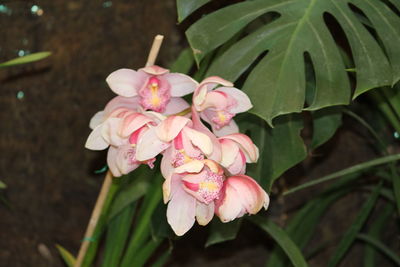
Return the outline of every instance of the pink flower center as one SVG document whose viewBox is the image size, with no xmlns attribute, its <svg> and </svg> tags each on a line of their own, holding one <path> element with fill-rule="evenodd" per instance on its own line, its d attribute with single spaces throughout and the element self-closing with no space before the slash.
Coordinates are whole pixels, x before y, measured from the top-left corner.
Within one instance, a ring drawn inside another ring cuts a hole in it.
<svg viewBox="0 0 400 267">
<path fill-rule="evenodd" d="M 218 198 L 220 194 L 220 191 L 223 185 L 223 180 L 224 180 L 223 176 L 213 172 L 209 170 L 206 170 L 205 173 L 206 177 L 204 180 L 197 184 L 192 183 L 185 181 L 183 181 L 185 186 L 190 190 L 195 192 L 195 195 L 198 196 L 199 200 L 205 203 L 206 204 L 208 204 Z"/>
<path fill-rule="evenodd" d="M 215 125 L 216 128 L 219 129 L 229 124 L 231 120 L 235 115 L 234 113 L 231 113 L 226 110 L 222 110 L 212 111 L 210 110 L 208 113 L 211 118 L 209 118 Z"/>
<path fill-rule="evenodd" d="M 149 80 L 146 86 L 140 90 L 139 89 L 139 94 L 141 98 L 140 103 L 144 109 L 148 110 L 149 109 L 158 112 L 164 112 L 166 107 L 170 100 L 170 93 L 169 86 L 166 81 L 162 83 L 159 79 L 154 76 L 149 79 Z"/>
<path fill-rule="evenodd" d="M 175 154 L 172 160 L 172 164 L 175 168 L 187 163 L 195 159 L 199 160 L 203 160 L 204 156 L 199 149 L 193 147 L 192 152 L 190 155 L 187 154 L 184 148 L 182 131 L 180 132 L 176 138 L 175 137 L 174 142 Z"/>
</svg>

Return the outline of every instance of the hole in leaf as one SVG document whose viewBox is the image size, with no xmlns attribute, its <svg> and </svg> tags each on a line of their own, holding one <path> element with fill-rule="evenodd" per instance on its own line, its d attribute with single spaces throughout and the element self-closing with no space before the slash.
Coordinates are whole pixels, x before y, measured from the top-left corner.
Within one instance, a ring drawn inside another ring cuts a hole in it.
<svg viewBox="0 0 400 267">
<path fill-rule="evenodd" d="M 351 85 L 352 94 L 354 93 L 356 84 L 355 72 L 349 70 L 354 70 L 355 68 L 354 60 L 351 47 L 349 42 L 343 29 L 335 17 L 326 11 L 323 16 L 324 21 L 327 27 L 330 32 L 332 37 L 337 45 L 343 61 L 345 65 L 345 68 L 349 71 L 346 71 L 350 81 Z"/>
<path fill-rule="evenodd" d="M 387 5 L 388 7 L 388 8 L 392 10 L 397 16 L 400 16 L 400 10 L 389 0 L 382 0 L 380 1 Z M 397 0 L 392 0 L 395 1 L 399 1 Z"/>
<path fill-rule="evenodd" d="M 303 56 L 304 60 L 305 70 L 306 83 L 305 87 L 306 91 L 306 100 L 304 104 L 304 108 L 306 108 L 312 104 L 314 100 L 315 92 L 316 94 L 316 82 L 315 71 L 311 57 L 309 53 L 308 52 L 304 52 Z"/>
<path fill-rule="evenodd" d="M 361 9 L 354 5 L 349 3 L 348 6 L 349 4 L 350 9 L 351 9 L 358 19 L 367 30 L 374 38 L 383 50 L 384 53 L 387 58 L 389 58 L 386 50 L 385 47 L 382 42 L 381 39 L 374 28 L 372 23 L 366 15 Z"/>
<path fill-rule="evenodd" d="M 265 51 L 258 55 L 257 57 L 252 63 L 239 77 L 236 81 L 235 83 L 235 87 L 240 88 L 242 88 L 245 81 L 247 80 L 248 76 L 254 68 L 256 66 L 257 66 L 260 61 L 267 55 L 269 51 Z"/>
</svg>

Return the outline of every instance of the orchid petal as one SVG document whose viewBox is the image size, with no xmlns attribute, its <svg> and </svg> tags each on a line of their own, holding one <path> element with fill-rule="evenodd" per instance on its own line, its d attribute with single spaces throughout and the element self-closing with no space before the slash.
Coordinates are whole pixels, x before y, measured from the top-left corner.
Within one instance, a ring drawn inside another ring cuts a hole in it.
<svg viewBox="0 0 400 267">
<path fill-rule="evenodd" d="M 189 162 L 180 166 L 175 169 L 175 173 L 183 173 L 187 172 L 192 173 L 197 173 L 201 171 L 203 169 L 204 165 L 203 161 L 197 160 L 193 160 Z"/>
<path fill-rule="evenodd" d="M 109 145 L 109 143 L 103 138 L 102 133 L 103 124 L 100 124 L 91 132 L 86 142 L 85 147 L 91 150 L 102 150 L 106 149 Z"/>
<path fill-rule="evenodd" d="M 240 149 L 239 152 L 236 156 L 233 163 L 229 166 L 227 168 L 228 172 L 232 175 L 244 174 L 246 170 L 246 159 L 244 154 Z"/>
<path fill-rule="evenodd" d="M 253 106 L 248 96 L 242 91 L 236 88 L 232 87 L 221 87 L 216 90 L 217 91 L 223 92 L 230 96 L 236 100 L 236 105 L 233 106 L 229 111 L 232 113 L 240 113 L 245 112 L 252 108 Z"/>
<path fill-rule="evenodd" d="M 169 70 L 156 65 L 151 65 L 153 66 L 149 66 L 139 69 L 138 72 L 144 72 L 148 74 L 158 76 L 158 75 L 162 75 L 170 72 L 169 71 Z"/>
<path fill-rule="evenodd" d="M 213 160 L 217 162 L 220 162 L 221 158 L 221 146 L 218 140 L 214 134 L 201 122 L 198 112 L 196 111 L 194 107 L 192 107 L 192 118 L 193 126 L 192 128 L 207 135 L 210 139 L 212 143 L 213 149 L 212 153 L 208 158 Z"/>
<path fill-rule="evenodd" d="M 129 173 L 138 167 L 139 167 L 140 163 L 141 162 L 135 161 L 133 161 L 134 155 L 131 156 L 131 157 L 126 154 L 131 153 L 135 153 L 131 151 L 134 149 L 129 145 L 123 145 L 118 147 L 118 151 L 116 161 L 118 167 L 122 174 L 124 175 Z"/>
<path fill-rule="evenodd" d="M 203 80 L 200 84 L 200 86 L 209 85 L 213 85 L 215 87 L 217 85 L 221 85 L 229 87 L 232 87 L 233 85 L 233 83 L 222 78 L 217 76 L 210 76 Z M 208 88 L 211 89 L 213 88 Z"/>
<path fill-rule="evenodd" d="M 139 97 L 130 97 L 116 96 L 106 104 L 104 111 L 106 117 L 110 116 L 115 110 L 120 109 L 126 109 L 134 111 L 138 111 L 140 107 L 139 102 Z"/>
<path fill-rule="evenodd" d="M 132 97 L 137 95 L 137 91 L 142 87 L 146 79 L 147 75 L 142 72 L 137 72 L 133 70 L 129 69 L 120 69 L 113 72 L 106 78 L 106 82 L 107 82 L 112 91 L 121 96 L 128 97 Z"/>
<path fill-rule="evenodd" d="M 172 141 L 190 121 L 191 120 L 187 118 L 182 116 L 170 116 L 159 124 L 156 128 L 156 132 L 158 137 L 161 141 L 168 142 Z"/>
<path fill-rule="evenodd" d="M 236 142 L 242 149 L 245 154 L 247 162 L 252 163 L 257 162 L 259 156 L 259 152 L 257 147 L 247 135 L 239 133 L 233 133 L 235 134 L 231 134 L 223 136 L 222 138 L 231 140 Z"/>
<path fill-rule="evenodd" d="M 196 209 L 196 199 L 192 196 L 185 192 L 182 187 L 177 187 L 168 205 L 167 210 L 167 220 L 176 235 L 181 236 L 187 232 L 193 225 L 195 221 Z"/>
<path fill-rule="evenodd" d="M 166 80 L 167 80 L 171 87 L 171 96 L 175 97 L 179 97 L 184 96 L 191 93 L 195 90 L 198 85 L 198 82 L 186 75 L 178 73 L 169 73 L 164 76 Z"/>
<path fill-rule="evenodd" d="M 207 225 L 212 219 L 213 218 L 215 206 L 213 202 L 209 203 L 208 205 L 197 201 L 196 206 L 196 219 L 199 224 L 203 226 Z"/>
<path fill-rule="evenodd" d="M 228 167 L 234 163 L 235 159 L 239 153 L 239 148 L 237 144 L 233 141 L 228 139 L 219 139 L 221 145 L 222 155 L 221 161 L 220 164 L 226 168 Z"/>
<path fill-rule="evenodd" d="M 244 212 L 244 207 L 243 209 L 242 204 L 237 191 L 231 186 L 227 183 L 222 190 L 223 190 L 223 195 L 221 198 L 216 200 L 216 213 L 220 220 L 225 223 L 228 222 L 232 221 L 237 218 L 241 217 L 241 216 Z"/>
<path fill-rule="evenodd" d="M 92 117 L 90 121 L 89 126 L 92 130 L 96 128 L 99 125 L 104 122 L 105 118 L 105 114 L 104 111 L 99 111 Z"/>
<path fill-rule="evenodd" d="M 232 119 L 229 123 L 229 124 L 218 129 L 215 127 L 215 123 L 212 122 L 210 123 L 212 127 L 213 133 L 218 137 L 224 137 L 224 136 L 232 134 L 237 133 L 239 132 L 239 128 L 235 121 Z"/>
<path fill-rule="evenodd" d="M 201 105 L 199 106 L 198 111 L 202 111 L 208 108 L 214 108 L 217 110 L 225 110 L 228 105 L 228 96 L 224 93 L 222 93 L 217 91 L 213 91 L 208 93 L 207 94 L 205 98 L 205 99 Z"/>
<path fill-rule="evenodd" d="M 250 177 L 245 175 L 239 175 L 230 177 L 226 181 L 226 183 L 233 187 L 238 193 L 238 195 L 241 200 L 242 204 L 246 210 L 250 214 L 256 214 L 263 206 L 268 207 L 269 202 L 269 198 L 265 191 L 259 186 L 257 182 Z"/>
<path fill-rule="evenodd" d="M 111 146 L 110 147 L 107 154 L 107 164 L 110 170 L 114 177 L 118 177 L 122 176 L 122 174 L 119 169 L 116 162 L 118 151 L 117 147 Z"/>
<path fill-rule="evenodd" d="M 126 137 L 145 125 L 146 124 L 153 121 L 152 119 L 140 113 L 132 113 L 124 118 L 120 131 L 121 136 Z"/>
<path fill-rule="evenodd" d="M 195 146 L 197 147 L 207 156 L 211 155 L 213 151 L 213 144 L 210 138 L 205 134 L 199 131 L 192 129 L 186 126 L 183 130 L 184 132 Z"/>
<path fill-rule="evenodd" d="M 190 107 L 190 106 L 183 98 L 177 97 L 172 97 L 167 105 L 165 110 L 163 114 L 167 116 L 169 115 L 173 115 L 181 112 Z"/>
<path fill-rule="evenodd" d="M 106 142 L 108 142 L 110 145 L 119 146 L 125 143 L 126 139 L 125 141 L 118 133 L 122 123 L 122 119 L 120 118 L 109 118 L 101 125 L 103 125 L 102 130 L 102 136 Z"/>
<path fill-rule="evenodd" d="M 137 145 L 136 150 L 136 159 L 139 161 L 143 161 L 148 160 L 155 157 L 161 152 L 165 150 L 171 144 L 164 142 L 161 141 L 156 134 L 156 129 L 155 127 L 151 127 L 150 129 L 146 131 L 140 139 Z"/>
</svg>

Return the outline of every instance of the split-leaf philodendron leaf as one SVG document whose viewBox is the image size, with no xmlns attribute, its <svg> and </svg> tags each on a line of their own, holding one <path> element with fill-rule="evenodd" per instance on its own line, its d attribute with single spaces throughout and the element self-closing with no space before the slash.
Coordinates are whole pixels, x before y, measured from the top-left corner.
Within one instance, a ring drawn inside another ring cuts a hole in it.
<svg viewBox="0 0 400 267">
<path fill-rule="evenodd" d="M 348 104 L 350 100 L 373 88 L 385 85 L 392 85 L 400 79 L 400 18 L 392 9 L 400 9 L 398 0 L 388 0 L 392 5 L 390 6 L 379 0 L 252 0 L 229 5 L 203 17 L 191 26 L 186 33 L 198 64 L 208 54 L 227 42 L 250 23 L 269 14 L 275 17 L 247 34 L 229 47 L 224 53 L 214 60 L 207 75 L 218 75 L 233 81 L 252 68 L 244 83 L 243 89 L 250 97 L 255 107 L 250 111 L 263 118 L 271 125 L 273 118 L 279 115 L 306 110 L 314 110 L 333 105 Z M 306 91 L 305 58 L 310 58 L 315 74 L 315 89 Z M 342 48 L 334 39 L 347 40 L 350 48 L 347 57 L 352 58 L 352 66 L 346 66 Z M 345 69 L 350 67 L 355 69 L 355 89 L 352 95 L 350 79 Z M 339 30 L 332 34 L 326 23 L 327 15 L 331 22 L 336 20 Z M 373 29 L 367 29 L 366 24 L 372 25 Z M 306 93 L 309 100 L 305 106 Z M 192 1 L 177 1 L 179 3 Z"/>
</svg>

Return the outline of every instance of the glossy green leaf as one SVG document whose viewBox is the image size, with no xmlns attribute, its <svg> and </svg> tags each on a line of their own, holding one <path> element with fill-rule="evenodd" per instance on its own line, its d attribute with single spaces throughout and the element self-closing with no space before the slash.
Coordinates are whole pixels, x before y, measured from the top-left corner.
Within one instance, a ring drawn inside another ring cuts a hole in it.
<svg viewBox="0 0 400 267">
<path fill-rule="evenodd" d="M 281 175 L 288 169 L 292 167 L 304 159 L 307 154 L 302 138 L 300 136 L 300 132 L 303 127 L 302 116 L 292 115 L 283 116 L 276 119 L 275 127 L 271 128 L 261 119 L 255 116 L 249 115 L 245 115 L 238 118 L 238 123 L 242 132 L 248 134 L 259 148 L 260 152 L 259 161 L 255 164 L 248 164 L 247 174 L 259 181 L 261 185 L 269 191 L 275 179 Z"/>
<path fill-rule="evenodd" d="M 373 246 L 395 263 L 398 266 L 400 266 L 400 258 L 397 253 L 396 253 L 393 251 L 382 242 L 369 235 L 363 234 L 359 234 L 358 233 L 357 238 L 368 243 Z"/>
<path fill-rule="evenodd" d="M 329 106 L 349 103 L 351 92 L 350 83 L 345 70 L 345 64 L 338 47 L 324 20 L 324 14 L 329 13 L 338 21 L 346 36 L 335 36 L 335 38 L 347 38 L 350 45 L 356 71 L 357 85 L 353 98 L 374 87 L 393 84 L 400 78 L 400 18 L 383 2 L 375 0 L 328 0 L 324 1 L 312 0 L 255 0 L 236 3 L 216 11 L 203 17 L 187 30 L 186 35 L 194 53 L 195 59 L 199 62 L 208 54 L 223 44 L 257 18 L 266 14 L 277 14 L 278 18 L 243 37 L 214 62 L 210 68 L 210 72 L 234 81 L 242 74 L 261 56 L 260 60 L 248 76 L 243 89 L 250 97 L 254 106 L 251 112 L 261 117 L 271 124 L 273 118 L 279 115 L 302 111 L 304 109 L 306 81 L 305 72 L 304 53 L 309 53 L 315 73 L 316 88 L 306 109 L 314 110 Z M 350 3 L 364 12 L 379 36 L 382 47 L 367 30 L 359 19 L 359 14 L 349 8 Z M 269 52 L 263 57 L 264 52 Z"/>
<path fill-rule="evenodd" d="M 162 199 L 162 185 L 163 179 L 160 173 L 156 173 L 151 176 L 152 181 L 152 185 L 149 190 L 146 194 L 144 201 L 141 206 L 140 211 L 137 217 L 137 222 L 135 226 L 127 247 L 125 254 L 122 260 L 121 267 L 129 267 L 136 257 L 141 257 L 138 254 L 138 250 L 143 246 L 145 241 L 149 237 L 151 229 L 151 218 L 154 211 Z"/>
<path fill-rule="evenodd" d="M 152 254 L 157 249 L 161 242 L 161 240 L 149 240 L 138 252 L 136 256 L 137 257 L 132 258 L 132 263 L 131 261 L 130 266 L 140 267 L 143 266 L 150 257 Z"/>
<path fill-rule="evenodd" d="M 238 219 L 228 223 L 222 223 L 218 218 L 214 218 L 211 224 L 210 232 L 207 239 L 205 246 L 206 247 L 219 243 L 235 239 L 240 228 L 242 219 Z"/>
<path fill-rule="evenodd" d="M 60 245 L 56 244 L 56 247 L 58 251 L 63 259 L 65 263 L 68 267 L 74 267 L 75 265 L 76 260 L 74 256 L 67 250 Z"/>
<path fill-rule="evenodd" d="M 24 64 L 33 62 L 41 60 L 51 55 L 51 52 L 37 52 L 39 53 L 35 53 L 20 57 L 1 63 L 0 64 L 0 68 L 4 67 L 8 67 L 16 65 Z"/>
<path fill-rule="evenodd" d="M 372 223 L 368 232 L 368 235 L 378 240 L 384 227 L 386 225 L 387 221 L 393 213 L 394 209 L 392 205 L 386 205 L 382 212 L 379 215 L 376 220 Z M 375 249 L 373 246 L 366 244 L 366 245 L 364 253 L 364 267 L 374 267 L 376 266 L 375 255 Z"/>
<path fill-rule="evenodd" d="M 344 235 L 343 239 L 341 240 L 332 256 L 331 257 L 328 263 L 328 267 L 337 266 L 345 255 L 351 246 L 357 236 L 372 210 L 378 197 L 380 190 L 382 186 L 382 183 L 380 183 L 371 194 L 368 199 L 362 207 L 356 218 L 347 231 Z"/>
<path fill-rule="evenodd" d="M 291 194 L 295 192 L 318 184 L 324 182 L 354 173 L 363 171 L 368 168 L 400 160 L 400 154 L 396 154 L 394 155 L 393 155 L 382 157 L 369 161 L 358 164 L 350 167 L 331 174 L 325 176 L 321 178 L 313 180 L 293 188 L 285 192 L 284 195 L 286 195 Z"/>
<path fill-rule="evenodd" d="M 212 0 L 177 0 L 177 8 L 178 18 L 178 22 L 182 22 L 182 21 L 196 10 L 207 3 L 211 1 Z"/>
<path fill-rule="evenodd" d="M 167 221 L 166 213 L 167 209 L 167 205 L 164 203 L 160 201 L 160 202 L 152 215 L 151 220 L 151 229 L 152 239 L 155 240 L 162 240 L 166 238 L 171 239 L 175 237 L 175 235 Z"/>
<path fill-rule="evenodd" d="M 118 191 L 120 184 L 120 180 L 114 179 L 112 183 L 103 206 L 99 219 L 95 228 L 93 234 L 90 238 L 89 246 L 87 251 L 85 255 L 81 267 L 87 267 L 91 266 L 96 256 L 97 250 L 99 246 L 101 240 L 102 234 L 103 234 L 107 224 L 107 220 L 113 200 L 115 195 Z"/>
<path fill-rule="evenodd" d="M 336 131 L 342 123 L 342 112 L 340 107 L 330 107 L 315 111 L 312 113 L 313 119 L 313 133 L 311 147 L 313 149 L 315 149 L 329 140 L 336 132 Z"/>
<path fill-rule="evenodd" d="M 170 246 L 170 249 L 169 249 L 163 253 L 158 258 L 152 265 L 152 267 L 161 267 L 168 266 L 164 263 L 166 263 L 171 253 L 172 249 Z"/>
<path fill-rule="evenodd" d="M 254 223 L 270 235 L 278 244 L 286 254 L 291 261 L 292 265 L 296 267 L 304 267 L 308 266 L 301 252 L 297 246 L 286 232 L 271 221 L 264 218 L 260 216 L 251 216 L 247 218 Z"/>
<path fill-rule="evenodd" d="M 4 182 L 0 181 L 0 189 L 4 189 L 8 187 L 7 186 Z"/>
<path fill-rule="evenodd" d="M 328 211 L 330 206 L 353 189 L 351 183 L 360 175 L 350 175 L 344 177 L 338 181 L 337 181 L 321 194 L 308 202 L 299 210 L 289 222 L 285 229 L 285 230 L 291 238 L 299 247 L 302 250 L 306 249 L 309 241 L 315 232 L 315 229 L 320 221 L 321 217 Z M 287 259 L 283 251 L 277 246 L 271 253 L 266 266 L 283 267 L 288 266 Z"/>
<path fill-rule="evenodd" d="M 136 209 L 136 202 L 127 206 L 110 221 L 108 225 L 107 234 L 105 245 L 104 256 L 102 266 L 106 267 L 111 266 L 119 266 L 119 264 L 126 242 L 127 241 L 132 224 L 132 220 Z"/>
<path fill-rule="evenodd" d="M 131 174 L 134 178 L 131 182 L 121 187 L 121 189 L 116 196 L 112 204 L 111 210 L 108 219 L 109 221 L 115 217 L 121 211 L 131 204 L 136 201 L 145 194 L 150 186 L 151 178 L 155 174 L 145 166 L 141 167 L 143 168 L 138 169 Z"/>
<path fill-rule="evenodd" d="M 194 58 L 189 48 L 186 48 L 180 53 L 178 57 L 170 67 L 170 71 L 173 72 L 185 73 L 187 74 L 193 66 L 195 62 L 194 63 Z"/>
</svg>

